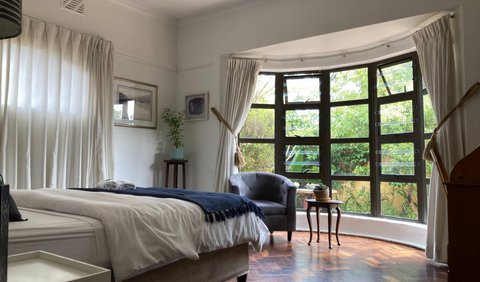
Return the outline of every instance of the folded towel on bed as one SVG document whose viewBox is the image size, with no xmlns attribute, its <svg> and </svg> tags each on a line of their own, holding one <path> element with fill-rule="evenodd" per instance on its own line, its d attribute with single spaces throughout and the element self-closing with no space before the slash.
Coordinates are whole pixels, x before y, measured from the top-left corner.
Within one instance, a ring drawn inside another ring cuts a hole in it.
<svg viewBox="0 0 480 282">
<path fill-rule="evenodd" d="M 100 181 L 99 181 L 96 186 L 98 189 L 107 190 L 129 190 L 136 189 L 136 185 L 134 183 L 127 181 L 121 180 L 117 180 L 108 179 Z"/>
</svg>

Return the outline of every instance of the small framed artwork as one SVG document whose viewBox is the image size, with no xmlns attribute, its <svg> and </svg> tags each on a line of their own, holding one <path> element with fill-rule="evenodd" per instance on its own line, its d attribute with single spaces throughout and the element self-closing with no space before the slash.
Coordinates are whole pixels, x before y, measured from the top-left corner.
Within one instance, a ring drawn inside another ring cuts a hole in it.
<svg viewBox="0 0 480 282">
<path fill-rule="evenodd" d="M 199 94 L 191 95 L 187 95 L 185 98 L 185 108 L 186 120 L 208 120 L 208 110 L 209 102 L 208 100 L 209 92 Z"/>
<path fill-rule="evenodd" d="M 115 77 L 114 80 L 114 124 L 118 126 L 150 128 L 156 129 L 157 125 L 156 119 L 157 103 L 157 86 L 141 82 Z"/>
</svg>

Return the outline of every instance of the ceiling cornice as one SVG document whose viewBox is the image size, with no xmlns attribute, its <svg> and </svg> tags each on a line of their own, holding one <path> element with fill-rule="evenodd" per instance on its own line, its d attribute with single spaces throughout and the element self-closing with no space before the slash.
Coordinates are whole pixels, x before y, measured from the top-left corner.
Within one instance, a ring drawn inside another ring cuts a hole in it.
<svg viewBox="0 0 480 282">
<path fill-rule="evenodd" d="M 167 16 L 152 12 L 153 11 L 143 6 L 137 4 L 133 2 L 126 0 L 110 0 L 110 2 L 111 2 L 138 13 L 149 17 L 155 20 L 166 24 L 173 25 L 177 26 L 178 20 L 172 17 Z"/>
<path fill-rule="evenodd" d="M 246 2 L 242 4 L 239 4 L 232 7 L 227 8 L 223 8 L 202 13 L 195 16 L 190 17 L 186 19 L 179 19 L 179 26 L 185 26 L 194 24 L 212 19 L 230 14 L 243 10 L 263 5 L 267 3 L 275 1 L 276 0 L 258 0 L 253 2 Z"/>
</svg>

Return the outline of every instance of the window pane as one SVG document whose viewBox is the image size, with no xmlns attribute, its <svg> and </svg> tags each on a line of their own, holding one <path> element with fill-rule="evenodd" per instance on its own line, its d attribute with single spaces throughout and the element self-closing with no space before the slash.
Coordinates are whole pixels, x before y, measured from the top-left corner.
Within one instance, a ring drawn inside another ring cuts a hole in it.
<svg viewBox="0 0 480 282">
<path fill-rule="evenodd" d="M 425 160 L 425 166 L 426 174 L 426 178 L 429 179 L 431 178 L 432 171 L 432 167 L 433 163 L 434 162 L 430 161 Z M 425 141 L 425 146 L 426 148 L 428 141 L 429 143 L 429 139 L 428 139 L 426 140 Z"/>
<path fill-rule="evenodd" d="M 370 189 L 370 182 L 366 181 L 332 181 L 332 198 L 336 200 L 340 200 L 344 202 L 342 206 L 342 210 L 349 212 L 361 213 L 366 214 L 371 214 Z"/>
<path fill-rule="evenodd" d="M 432 104 L 429 95 L 423 95 L 424 118 L 424 132 L 427 133 L 433 133 L 433 131 L 437 125 L 436 118 L 434 114 Z"/>
<path fill-rule="evenodd" d="M 418 219 L 418 208 L 417 185 L 413 183 L 382 182 L 380 186 L 381 186 L 381 214 L 387 216 L 397 217 L 411 219 Z"/>
<path fill-rule="evenodd" d="M 364 99 L 368 98 L 368 68 L 360 68 L 362 69 L 344 70 L 346 71 L 332 72 L 330 75 L 330 98 L 332 102 L 341 101 Z"/>
<path fill-rule="evenodd" d="M 370 175 L 369 148 L 369 143 L 351 143 L 347 144 L 331 144 L 331 169 L 332 175 Z"/>
<path fill-rule="evenodd" d="M 258 74 L 257 80 L 254 99 L 252 104 L 274 104 L 275 102 L 275 75 L 264 74 L 260 74 L 259 76 Z"/>
<path fill-rule="evenodd" d="M 292 78 L 286 79 L 285 83 L 284 96 L 284 103 L 297 103 L 316 102 L 320 101 L 320 80 L 317 76 L 313 78 L 310 77 L 306 78 Z"/>
<path fill-rule="evenodd" d="M 379 97 L 408 92 L 413 90 L 413 61 L 403 63 L 387 67 L 379 67 L 377 70 L 377 96 Z"/>
<path fill-rule="evenodd" d="M 245 159 L 245 166 L 240 170 L 246 172 L 250 171 L 267 172 L 274 173 L 274 162 L 275 158 L 274 151 L 274 144 L 254 143 L 241 143 L 240 146 L 243 155 Z"/>
<path fill-rule="evenodd" d="M 320 147 L 311 145 L 289 145 L 285 147 L 285 154 L 286 158 L 285 163 L 285 171 L 295 173 L 319 173 L 320 162 L 319 153 Z"/>
<path fill-rule="evenodd" d="M 293 183 L 297 186 L 297 191 L 296 208 L 299 209 L 306 209 L 307 207 L 306 203 L 305 202 L 306 199 L 313 199 L 314 197 L 313 192 L 313 188 L 320 183 L 320 179 L 291 179 Z"/>
<path fill-rule="evenodd" d="M 320 113 L 319 110 L 290 110 L 286 112 L 286 127 L 285 129 L 286 133 L 286 137 L 319 137 L 319 117 Z"/>
<path fill-rule="evenodd" d="M 395 103 L 383 104 L 380 107 L 380 130 L 382 135 L 389 134 L 393 134 L 406 133 L 413 132 L 413 118 L 412 101 L 409 100 Z"/>
<path fill-rule="evenodd" d="M 345 106 L 335 107 L 331 107 L 331 138 L 363 138 L 361 137 L 369 138 L 369 121 L 368 104 L 363 105 Z"/>
<path fill-rule="evenodd" d="M 274 138 L 275 122 L 275 114 L 274 109 L 264 109 L 252 108 L 249 112 L 246 120 L 244 124 L 240 133 L 240 138 Z"/>
<path fill-rule="evenodd" d="M 413 143 L 395 143 L 391 144 L 381 144 L 381 150 L 376 153 L 381 154 L 381 173 L 385 175 L 415 175 L 415 167 L 414 156 L 415 152 Z"/>
</svg>

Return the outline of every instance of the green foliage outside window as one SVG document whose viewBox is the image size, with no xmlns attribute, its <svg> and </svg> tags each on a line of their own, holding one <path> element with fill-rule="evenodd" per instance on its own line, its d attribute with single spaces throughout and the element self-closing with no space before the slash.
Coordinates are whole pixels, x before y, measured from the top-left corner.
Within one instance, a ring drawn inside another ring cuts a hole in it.
<svg viewBox="0 0 480 282">
<path fill-rule="evenodd" d="M 368 104 L 362 104 L 360 105 L 334 107 L 331 108 L 331 139 L 340 138 L 369 138 L 369 111 Z"/>
<path fill-rule="evenodd" d="M 403 93 L 413 91 L 413 64 L 411 60 L 407 62 L 386 67 L 379 67 L 377 71 L 377 96 L 380 97 Z"/>
<path fill-rule="evenodd" d="M 320 101 L 320 87 L 318 78 L 291 78 L 286 80 L 285 95 L 284 99 L 286 103 L 299 103 L 316 102 Z"/>
<path fill-rule="evenodd" d="M 240 147 L 245 160 L 245 165 L 242 169 L 242 171 L 254 171 L 267 172 L 274 173 L 275 167 L 274 159 L 275 161 L 274 144 L 244 143 L 241 143 Z"/>
<path fill-rule="evenodd" d="M 366 99 L 368 98 L 368 68 L 360 68 L 356 69 L 336 72 L 332 72 L 330 75 L 330 101 L 333 102 L 353 100 Z"/>
<path fill-rule="evenodd" d="M 300 173 L 319 173 L 320 163 L 319 157 L 320 151 L 319 146 L 297 145 L 290 145 L 286 147 L 286 159 L 285 163 L 287 172 Z"/>
<path fill-rule="evenodd" d="M 341 200 L 345 203 L 342 206 L 342 210 L 349 212 L 359 213 L 366 214 L 370 214 L 371 207 L 370 198 L 370 182 L 366 181 L 332 181 L 332 188 L 335 192 L 333 195 L 333 199 Z"/>
<path fill-rule="evenodd" d="M 275 122 L 275 113 L 273 109 L 251 109 L 248 115 L 241 132 L 241 138 L 274 138 Z"/>
<path fill-rule="evenodd" d="M 412 219 L 418 219 L 418 204 L 417 189 L 416 184 L 412 183 L 381 182 L 381 211 L 382 215 L 396 217 Z"/>
<path fill-rule="evenodd" d="M 434 114 L 431 100 L 428 94 L 424 95 L 423 95 L 424 115 L 424 129 L 425 133 L 432 133 L 437 124 L 436 118 Z"/>
<path fill-rule="evenodd" d="M 330 109 L 330 135 L 332 140 L 350 138 L 369 138 L 371 126 L 380 126 L 381 135 L 413 132 L 413 109 L 411 100 L 380 104 L 380 120 L 380 124 L 375 125 L 369 124 L 369 106 L 367 101 L 349 102 L 349 105 L 336 105 L 335 102 L 352 101 L 368 99 L 368 68 L 355 69 L 330 73 L 330 94 L 329 98 L 332 105 Z M 415 154 L 421 153 L 413 147 L 413 143 L 409 142 L 387 143 L 381 144 L 377 151 L 371 151 L 369 142 L 359 141 L 348 143 L 344 140 L 339 143 L 333 142 L 329 144 L 331 153 L 330 157 L 331 163 L 327 168 L 332 176 L 363 176 L 372 177 L 370 169 L 370 159 L 373 154 L 380 154 L 380 167 L 382 175 L 415 175 Z M 271 138 L 271 143 L 240 143 L 247 164 L 241 171 L 259 171 L 274 172 L 276 155 L 274 146 L 275 130 L 275 116 L 272 109 L 252 109 L 239 136 L 249 138 Z M 380 187 L 381 215 L 412 219 L 418 219 L 418 200 L 416 183 L 382 182 Z M 333 180 L 331 187 L 333 191 L 333 198 L 344 201 L 342 209 L 349 212 L 371 214 L 371 181 L 345 180 Z M 411 61 L 382 68 L 383 78 L 377 69 L 378 98 L 413 91 L 413 74 Z M 288 145 L 282 149 L 286 160 L 276 160 L 284 163 L 286 172 L 301 173 L 319 173 L 321 146 L 303 145 Z M 323 116 L 320 110 L 287 110 L 285 118 L 286 137 L 316 137 L 320 135 L 318 123 Z M 316 97 L 315 89 L 319 86 L 317 79 L 291 79 L 288 88 L 296 93 L 288 98 L 290 103 L 295 96 L 294 102 L 309 102 L 309 96 Z M 275 100 L 275 75 L 259 75 L 255 104 L 272 104 Z M 312 184 L 318 183 L 319 179 L 296 179 L 300 192 L 297 199 L 297 208 L 303 208 L 305 199 L 312 196 L 304 190 L 311 189 Z M 425 132 L 431 132 L 436 123 L 429 97 L 424 95 L 424 112 Z M 427 171 L 431 171 L 431 165 L 427 164 Z M 302 86 L 302 82 L 308 83 Z"/>
<path fill-rule="evenodd" d="M 398 134 L 410 132 L 413 132 L 413 115 L 412 102 L 407 100 L 395 103 L 382 104 L 380 107 L 380 130 L 382 135 L 389 134 Z"/>
<path fill-rule="evenodd" d="M 285 124 L 286 137 L 315 137 L 319 136 L 319 118 L 320 112 L 317 110 L 290 110 L 286 112 Z"/>
<path fill-rule="evenodd" d="M 414 144 L 412 143 L 393 143 L 389 144 L 382 144 L 379 153 L 381 156 L 381 173 L 389 175 L 415 175 L 415 166 L 414 157 L 415 157 Z"/>
<path fill-rule="evenodd" d="M 274 104 L 275 102 L 275 76 L 273 75 L 264 74 L 260 74 L 257 79 L 257 84 L 256 86 L 254 99 L 252 103 L 255 104 Z"/>
<path fill-rule="evenodd" d="M 370 159 L 369 147 L 369 143 L 343 143 L 339 144 L 331 144 L 331 171 L 332 175 L 353 175 L 370 176 L 370 164 L 369 157 Z"/>
</svg>

